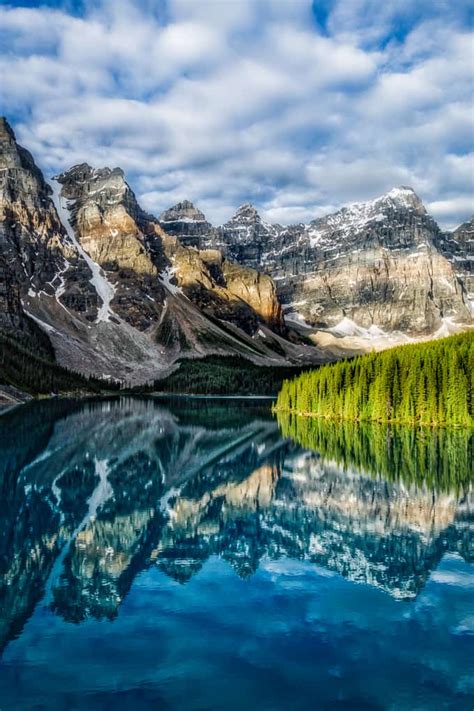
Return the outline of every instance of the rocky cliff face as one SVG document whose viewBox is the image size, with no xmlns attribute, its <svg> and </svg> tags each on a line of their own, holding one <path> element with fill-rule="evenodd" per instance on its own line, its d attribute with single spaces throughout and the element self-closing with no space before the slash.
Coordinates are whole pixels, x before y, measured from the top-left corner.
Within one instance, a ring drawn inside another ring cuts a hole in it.
<svg viewBox="0 0 474 711">
<path fill-rule="evenodd" d="M 462 282 L 466 290 L 468 299 L 471 306 L 471 310 L 474 310 L 474 216 L 450 233 L 445 233 L 439 236 L 438 244 L 442 252 L 451 263 L 458 279 Z"/>
<path fill-rule="evenodd" d="M 308 237 L 317 268 L 308 274 L 303 285 L 290 285 L 290 290 L 297 302 L 310 295 L 308 302 L 297 306 L 299 311 L 314 323 L 320 321 L 332 327 L 347 317 L 366 329 L 375 326 L 389 331 L 398 330 L 409 333 L 432 333 L 442 325 L 444 317 L 466 322 L 471 318 L 463 287 L 457 278 L 450 263 L 441 255 L 436 246 L 439 229 L 414 192 L 408 188 L 399 188 L 372 202 L 353 206 L 328 217 L 314 221 L 308 228 Z M 321 294 L 314 299 L 314 291 Z"/>
<path fill-rule="evenodd" d="M 212 354 L 241 355 L 262 363 L 285 362 L 298 359 L 319 360 L 314 350 L 303 345 L 297 350 L 289 342 L 287 352 L 280 306 L 271 277 L 229 262 L 218 250 L 201 250 L 183 245 L 178 238 L 166 233 L 157 220 L 141 209 L 120 168 L 93 169 L 85 163 L 74 167 L 47 184 L 30 154 L 17 144 L 12 130 L 4 119 L 0 126 L 1 153 L 0 214 L 1 221 L 0 292 L 3 307 L 0 322 L 3 333 L 22 334 L 28 348 L 34 339 L 63 365 L 85 373 L 116 378 L 138 383 L 153 379 L 166 372 L 178 357 Z M 262 326 L 274 332 L 281 341 L 276 351 L 261 330 Z M 199 222 L 199 215 L 185 203 L 183 208 Z"/>
<path fill-rule="evenodd" d="M 45 182 L 30 153 L 17 144 L 12 130 L 4 119 L 0 119 L 0 328 L 26 344 L 35 342 L 47 353 L 50 349 L 48 338 L 38 326 L 37 317 L 27 308 L 31 299 L 60 302 L 76 312 L 92 317 L 97 309 L 97 295 L 88 280 L 91 276 L 88 266 L 71 244 L 67 244 L 65 230 L 59 219 L 51 199 L 52 190 Z"/>
<path fill-rule="evenodd" d="M 56 178 L 62 186 L 60 196 L 69 206 L 69 221 L 80 244 L 90 258 L 101 267 L 113 289 L 110 307 L 115 314 L 141 330 L 146 330 L 153 322 L 162 320 L 162 308 L 157 308 L 157 304 L 163 306 L 170 291 L 175 295 L 182 293 L 206 315 L 234 323 L 252 336 L 258 329 L 259 320 L 278 330 L 282 328 L 281 312 L 275 289 L 270 277 L 236 264 L 230 264 L 218 250 L 190 249 L 175 237 L 167 234 L 157 220 L 141 210 L 120 168 L 95 170 L 86 165 L 80 165 Z M 197 214 L 188 203 L 183 203 L 186 214 Z M 182 224 L 199 224 L 197 221 Z M 182 235 L 184 242 L 190 242 Z"/>
<path fill-rule="evenodd" d="M 159 320 L 166 291 L 157 276 L 166 264 L 162 254 L 160 259 L 151 254 L 147 245 L 148 236 L 153 234 L 154 226 L 150 218 L 141 210 L 120 169 L 103 169 L 95 170 L 86 164 L 81 164 L 55 178 L 60 185 L 59 204 L 63 212 L 64 221 L 69 223 L 71 235 L 92 261 L 98 266 L 104 283 L 97 282 L 102 302 L 113 316 L 120 318 L 139 330 L 144 331 L 154 322 Z M 161 237 L 161 231 L 157 225 L 157 238 Z"/>
<path fill-rule="evenodd" d="M 113 295 L 109 303 L 112 312 L 141 330 L 146 330 L 153 322 L 161 319 L 167 292 L 182 293 L 207 314 L 236 324 L 252 335 L 257 330 L 259 318 L 276 328 L 281 328 L 281 313 L 273 283 L 269 277 L 240 266 L 231 264 L 217 250 L 207 251 L 189 249 L 174 237 L 167 235 L 155 219 L 141 210 L 120 168 L 95 170 L 86 164 L 75 167 L 57 178 L 62 187 L 60 197 L 69 207 L 68 219 L 81 246 L 90 258 L 99 265 L 113 289 Z"/>
<path fill-rule="evenodd" d="M 201 249 L 210 235 L 215 231 L 211 224 L 207 221 L 203 213 L 199 210 L 189 201 L 186 200 L 177 204 L 161 214 L 159 219 L 161 225 L 166 232 L 178 236 L 180 241 L 183 245 L 195 247 Z"/>
<path fill-rule="evenodd" d="M 377 199 L 366 203 L 353 205 L 327 217 L 317 219 L 307 225 L 282 226 L 265 223 L 252 205 L 243 205 L 226 224 L 200 237 L 201 244 L 219 247 L 232 259 L 243 265 L 261 269 L 273 277 L 289 323 L 305 322 L 310 326 L 321 329 L 337 328 L 342 321 L 345 336 L 349 325 L 354 335 L 361 335 L 372 327 L 371 336 L 378 335 L 381 330 L 391 333 L 398 331 L 413 335 L 432 334 L 449 320 L 468 325 L 472 319 L 466 292 L 469 288 L 465 270 L 455 268 L 461 256 L 440 247 L 443 233 L 427 213 L 420 199 L 410 188 L 400 187 Z M 456 244 L 464 243 L 461 236 Z M 175 216 L 180 212 L 176 205 Z"/>
</svg>

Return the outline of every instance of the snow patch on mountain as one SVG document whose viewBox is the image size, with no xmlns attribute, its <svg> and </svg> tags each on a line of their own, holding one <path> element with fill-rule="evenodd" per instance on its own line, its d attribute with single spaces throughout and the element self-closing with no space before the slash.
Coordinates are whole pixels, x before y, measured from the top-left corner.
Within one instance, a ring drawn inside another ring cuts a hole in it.
<svg viewBox="0 0 474 711">
<path fill-rule="evenodd" d="M 462 326 L 458 325 L 454 321 L 451 317 L 442 317 L 442 324 L 438 330 L 433 334 L 433 338 L 442 338 L 456 334 L 462 332 L 463 330 Z"/>
<path fill-rule="evenodd" d="M 58 272 L 53 282 L 59 279 L 59 283 L 55 290 L 55 298 L 57 302 L 61 307 L 67 311 L 66 307 L 62 303 L 60 299 L 66 289 L 66 281 L 64 275 L 68 270 L 71 266 L 68 260 L 64 259 L 64 264 L 62 270 Z"/>
<path fill-rule="evenodd" d="M 308 329 L 314 330 L 314 327 L 309 324 L 299 312 L 295 311 L 290 311 L 285 313 L 284 314 L 284 318 L 285 322 L 289 325 L 296 324 L 301 327 Z"/>
<path fill-rule="evenodd" d="M 326 330 L 334 335 L 339 337 L 352 336 L 356 336 L 371 339 L 379 338 L 388 335 L 384 331 L 374 324 L 373 324 L 367 329 L 357 325 L 356 323 L 347 317 L 344 317 L 337 325 Z"/>
<path fill-rule="evenodd" d="M 343 208 L 337 212 L 324 218 L 319 218 L 307 226 L 311 247 L 326 246 L 333 237 L 331 233 L 335 231 L 343 238 L 353 233 L 358 233 L 372 223 L 381 223 L 389 219 L 391 210 L 403 208 L 425 212 L 421 202 L 414 191 L 410 188 L 402 186 L 394 189 L 382 196 L 374 200 L 362 203 L 356 203 Z"/>
<path fill-rule="evenodd" d="M 45 322 L 39 318 L 35 316 L 25 308 L 25 306 L 22 301 L 24 313 L 30 318 L 34 321 L 44 330 L 49 333 L 57 333 L 56 329 L 49 324 Z"/>
<path fill-rule="evenodd" d="M 107 322 L 113 314 L 110 304 L 115 294 L 115 288 L 106 278 L 101 268 L 88 254 L 77 239 L 70 221 L 70 215 L 68 207 L 60 196 L 61 187 L 57 182 L 53 181 L 51 185 L 53 192 L 53 198 L 58 214 L 71 242 L 84 259 L 92 272 L 92 276 L 90 280 L 94 287 L 102 303 L 98 311 L 96 322 Z M 59 298 L 58 293 L 56 290 L 56 298 Z"/>
<path fill-rule="evenodd" d="M 176 267 L 167 267 L 159 276 L 160 281 L 167 290 L 174 295 L 183 293 L 182 289 L 177 285 L 171 282 L 171 280 L 176 272 Z"/>
<path fill-rule="evenodd" d="M 402 203 L 406 206 L 410 206 L 414 198 L 417 199 L 415 193 L 412 188 L 404 186 L 399 186 L 401 187 L 396 187 L 391 190 L 385 195 L 377 200 L 383 200 L 388 198 Z"/>
</svg>

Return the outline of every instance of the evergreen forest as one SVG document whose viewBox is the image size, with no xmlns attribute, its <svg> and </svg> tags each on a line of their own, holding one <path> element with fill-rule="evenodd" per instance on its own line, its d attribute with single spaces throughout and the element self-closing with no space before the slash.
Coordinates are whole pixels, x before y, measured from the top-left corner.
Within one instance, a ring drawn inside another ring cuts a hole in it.
<svg viewBox="0 0 474 711">
<path fill-rule="evenodd" d="M 372 353 L 318 368 L 283 383 L 274 410 L 330 419 L 432 426 L 449 426 L 470 427 L 474 426 L 474 333 L 470 332 L 434 341 L 405 345 L 378 353 Z"/>
<path fill-rule="evenodd" d="M 217 395 L 276 395 L 281 387 L 284 379 L 302 372 L 303 367 L 291 366 L 280 366 L 274 367 L 257 365 L 243 358 L 236 356 L 208 356 L 200 359 L 182 359 L 179 363 L 179 368 L 165 378 L 155 381 L 152 388 L 154 392 L 167 393 Z"/>
<path fill-rule="evenodd" d="M 84 376 L 61 367 L 39 349 L 36 353 L 4 334 L 0 333 L 0 385 L 12 386 L 33 395 L 40 394 L 47 395 L 51 394 L 81 392 L 90 393 L 99 393 L 119 390 L 119 385 Z"/>
</svg>

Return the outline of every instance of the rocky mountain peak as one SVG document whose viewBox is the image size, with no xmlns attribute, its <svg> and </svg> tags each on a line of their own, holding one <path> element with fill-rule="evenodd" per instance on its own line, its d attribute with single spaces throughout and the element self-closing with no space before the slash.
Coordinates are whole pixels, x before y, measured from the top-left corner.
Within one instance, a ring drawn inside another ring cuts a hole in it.
<svg viewBox="0 0 474 711">
<path fill-rule="evenodd" d="M 459 226 L 452 232 L 443 234 L 442 245 L 449 254 L 462 254 L 463 259 L 468 265 L 470 272 L 474 273 L 474 214 L 471 218 Z"/>
<path fill-rule="evenodd" d="M 4 140 L 7 136 L 11 140 L 15 141 L 15 136 L 14 132 L 12 128 L 5 117 L 1 116 L 0 119 L 0 140 Z"/>
<path fill-rule="evenodd" d="M 141 208 L 134 193 L 127 182 L 122 169 L 118 167 L 93 168 L 85 162 L 73 167 L 54 178 L 61 186 L 61 197 L 69 201 L 72 222 L 75 226 L 76 217 L 81 214 L 85 221 L 81 230 L 83 235 L 91 228 L 93 223 L 97 226 L 101 224 L 101 232 L 110 236 L 115 235 L 115 229 L 119 228 L 133 235 L 142 230 L 151 222 L 156 221 Z"/>
<path fill-rule="evenodd" d="M 464 223 L 454 230 L 453 234 L 456 239 L 464 241 L 468 239 L 472 241 L 474 237 L 474 215 Z"/>
<path fill-rule="evenodd" d="M 109 201 L 113 193 L 117 198 L 121 197 L 127 192 L 132 193 L 125 180 L 123 170 L 117 167 L 112 169 L 106 167 L 97 169 L 92 167 L 86 163 L 82 163 L 74 166 L 70 169 L 62 173 L 55 178 L 62 186 L 62 195 L 67 199 L 76 200 L 82 198 L 91 198 L 100 203 L 100 194 L 104 191 L 104 197 Z"/>
<path fill-rule="evenodd" d="M 346 318 L 367 329 L 373 325 L 389 332 L 396 330 L 411 333 L 435 332 L 449 318 L 468 324 L 470 316 L 467 296 L 472 292 L 470 276 L 473 271 L 467 259 L 470 249 L 464 246 L 472 237 L 472 230 L 464 225 L 458 235 L 453 234 L 443 247 L 445 255 L 440 254 L 442 233 L 435 221 L 427 212 L 420 198 L 411 187 L 401 185 L 372 200 L 347 206 L 332 214 L 315 219 L 307 225 L 280 226 L 262 221 L 256 209 L 248 203 L 241 206 L 231 219 L 207 238 L 207 247 L 218 246 L 228 257 L 242 265 L 262 270 L 276 279 L 278 294 L 288 317 L 304 319 L 305 323 L 320 328 L 333 327 Z"/>
<path fill-rule="evenodd" d="M 94 168 L 83 162 L 54 178 L 61 186 L 58 202 L 60 206 L 66 201 L 64 220 L 68 222 L 72 230 L 71 239 L 76 241 L 94 265 L 98 276 L 98 286 L 104 306 L 100 318 L 105 321 L 118 317 L 140 331 L 146 330 L 159 316 L 163 293 L 162 287 L 157 278 L 158 269 L 147 245 L 147 236 L 154 231 L 152 219 L 140 207 L 120 168 Z"/>
<path fill-rule="evenodd" d="M 250 203 L 244 203 L 238 208 L 231 219 L 227 224 L 238 222 L 240 223 L 253 224 L 262 222 L 261 218 L 256 208 Z"/>
<path fill-rule="evenodd" d="M 188 222 L 206 222 L 206 217 L 199 209 L 195 207 L 193 203 L 187 200 L 179 202 L 161 214 L 159 219 L 161 223 Z"/>
<path fill-rule="evenodd" d="M 398 207 L 403 208 L 414 209 L 422 214 L 426 214 L 426 210 L 420 198 L 411 187 L 405 186 L 400 186 L 394 188 L 381 198 L 379 200 L 390 200 Z"/>
<path fill-rule="evenodd" d="M 205 242 L 205 238 L 214 234 L 215 231 L 211 224 L 207 221 L 205 215 L 188 200 L 184 200 L 176 204 L 161 214 L 159 220 L 162 228 L 169 234 L 177 237 L 182 245 L 188 247 L 193 247 L 200 249 L 206 246 Z"/>
<path fill-rule="evenodd" d="M 296 329 L 289 332 L 282 323 L 280 298 L 289 323 L 303 323 L 305 340 L 313 327 L 336 333 L 349 321 L 359 328 L 374 332 L 436 333 L 449 322 L 470 323 L 469 299 L 474 302 L 472 255 L 473 222 L 464 224 L 454 233 L 443 235 L 412 188 L 401 186 L 369 202 L 352 205 L 310 224 L 284 227 L 263 222 L 254 205 L 243 203 L 227 223 L 215 229 L 189 200 L 181 201 L 162 214 L 160 222 L 141 209 L 120 168 L 95 168 L 83 162 L 58 175 L 51 201 L 51 190 L 29 152 L 17 144 L 13 130 L 5 119 L 0 119 L 0 330 L 23 340 L 54 349 L 59 362 L 82 372 L 133 378 L 137 383 L 154 377 L 182 354 L 241 353 L 255 359 L 295 358 L 321 361 L 319 352 L 299 342 Z M 269 327 L 280 338 L 276 349 L 270 340 Z M 288 332 L 295 342 L 285 341 Z"/>
<path fill-rule="evenodd" d="M 53 319 L 67 312 L 74 318 L 77 313 L 93 320 L 96 311 L 98 297 L 90 283 L 91 273 L 86 262 L 73 243 L 67 240 L 66 232 L 51 199 L 52 191 L 30 153 L 16 142 L 15 134 L 6 120 L 2 118 L 0 126 L 0 331 L 8 332 L 12 329 L 18 339 L 26 339 L 40 347 L 50 349 L 49 334 L 55 330 L 47 325 L 49 315 Z"/>
<path fill-rule="evenodd" d="M 385 225 L 407 223 L 414 217 L 430 219 L 422 202 L 411 187 L 402 186 L 393 189 L 380 197 L 363 203 L 355 203 L 341 209 L 335 213 L 317 219 L 310 223 L 308 231 L 312 247 L 326 243 L 329 238 L 332 242 L 336 236 L 346 240 L 355 238 L 361 233 L 366 234 L 368 230 L 373 232 Z"/>
<path fill-rule="evenodd" d="M 22 170 L 27 171 L 34 180 L 36 184 L 36 189 L 44 195 L 50 195 L 50 188 L 45 182 L 41 172 L 36 165 L 30 152 L 17 143 L 15 133 L 5 117 L 0 117 L 0 169 L 5 170 Z"/>
</svg>

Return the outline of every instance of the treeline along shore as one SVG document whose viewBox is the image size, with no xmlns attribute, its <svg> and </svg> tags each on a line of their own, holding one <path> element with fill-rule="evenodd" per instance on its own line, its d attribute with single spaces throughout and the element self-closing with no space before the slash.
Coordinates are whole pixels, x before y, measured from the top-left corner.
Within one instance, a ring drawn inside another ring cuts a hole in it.
<svg viewBox="0 0 474 711">
<path fill-rule="evenodd" d="M 468 332 L 439 340 L 402 346 L 378 353 L 372 353 L 330 365 L 326 365 L 283 382 L 274 409 L 300 415 L 340 420 L 434 426 L 474 427 L 474 333 Z"/>
<path fill-rule="evenodd" d="M 112 381 L 105 381 L 68 370 L 55 362 L 54 353 L 46 338 L 42 349 L 37 347 L 35 352 L 25 344 L 21 344 L 0 333 L 0 390 L 2 385 L 18 388 L 25 393 L 35 396 L 50 395 L 56 393 L 85 394 L 96 394 L 108 392 L 115 392 L 120 389 L 120 385 Z"/>
</svg>

